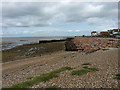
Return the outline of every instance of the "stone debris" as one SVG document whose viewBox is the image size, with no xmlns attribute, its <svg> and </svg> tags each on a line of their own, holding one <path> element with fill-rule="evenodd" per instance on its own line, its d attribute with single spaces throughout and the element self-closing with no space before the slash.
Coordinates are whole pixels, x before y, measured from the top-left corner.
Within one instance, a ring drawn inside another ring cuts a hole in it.
<svg viewBox="0 0 120 90">
<path fill-rule="evenodd" d="M 104 38 L 90 37 L 74 37 L 76 38 L 72 39 L 73 45 L 74 43 L 76 47 L 76 51 L 82 51 L 86 53 L 90 53 L 101 49 L 116 48 L 120 47 L 119 46 L 118 40 L 113 38 Z"/>
<path fill-rule="evenodd" d="M 39 49 L 35 47 L 36 48 L 31 48 L 23 55 L 26 56 L 33 55 L 35 52 L 36 54 Z"/>
</svg>

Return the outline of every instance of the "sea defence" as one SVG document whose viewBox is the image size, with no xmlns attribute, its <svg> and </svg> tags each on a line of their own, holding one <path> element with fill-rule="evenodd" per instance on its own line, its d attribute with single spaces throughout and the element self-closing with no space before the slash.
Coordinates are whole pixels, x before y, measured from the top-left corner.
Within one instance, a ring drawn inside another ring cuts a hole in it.
<svg viewBox="0 0 120 90">
<path fill-rule="evenodd" d="M 119 48 L 120 47 L 120 43 L 117 42 L 120 40 L 113 38 L 106 38 L 92 37 L 73 37 L 75 38 L 70 38 L 66 39 L 65 46 L 66 51 L 79 51 L 87 53 L 89 53 L 102 49 L 117 48 Z"/>
<path fill-rule="evenodd" d="M 39 41 L 39 44 L 44 43 L 59 42 L 61 42 L 65 41 L 65 51 L 77 51 L 77 49 L 76 45 L 71 41 L 75 38 L 65 38 L 67 39 L 54 40 L 47 40 Z"/>
<path fill-rule="evenodd" d="M 39 41 L 39 45 L 41 43 L 48 43 L 55 42 L 59 42 L 66 41 L 66 39 L 62 39 L 58 40 L 45 40 Z"/>
<path fill-rule="evenodd" d="M 67 38 L 65 44 L 65 50 L 68 51 L 78 51 L 76 46 L 73 41 L 74 38 Z"/>
</svg>

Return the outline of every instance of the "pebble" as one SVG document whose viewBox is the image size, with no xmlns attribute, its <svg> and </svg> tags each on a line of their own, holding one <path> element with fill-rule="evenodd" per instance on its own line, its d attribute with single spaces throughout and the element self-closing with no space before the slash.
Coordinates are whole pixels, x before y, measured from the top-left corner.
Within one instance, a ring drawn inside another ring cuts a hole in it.
<svg viewBox="0 0 120 90">
<path fill-rule="evenodd" d="M 118 82 L 116 79 L 112 79 L 114 78 L 114 74 L 117 73 L 118 69 L 118 63 L 117 54 L 116 50 L 110 50 L 107 52 L 96 52 L 90 55 L 81 55 L 83 54 L 81 53 L 74 53 L 74 54 L 76 58 L 73 58 L 69 57 L 65 58 L 61 56 L 56 59 L 57 58 L 50 60 L 52 61 L 47 62 L 47 64 L 40 63 L 35 65 L 31 65 L 31 66 L 24 69 L 20 71 L 13 72 L 8 74 L 2 75 L 3 87 L 8 87 L 19 82 L 27 81 L 26 77 L 31 76 L 35 76 L 55 70 L 62 67 L 69 66 L 76 68 L 70 71 L 65 71 L 59 74 L 59 77 L 51 79 L 51 80 L 44 82 L 42 82 L 32 86 L 32 88 L 45 88 L 49 86 L 57 86 L 63 88 L 115 88 L 118 86 Z M 88 62 L 90 62 L 92 65 L 89 67 L 95 67 L 99 69 L 99 71 L 93 72 L 91 72 L 87 74 L 79 76 L 72 76 L 71 73 L 73 70 L 77 70 L 82 69 L 82 64 Z M 68 54 L 71 55 L 71 54 L 72 53 Z M 28 72 L 29 70 L 29 74 Z M 82 56 L 82 59 L 81 57 Z M 40 66 L 41 65 L 43 66 Z"/>
</svg>

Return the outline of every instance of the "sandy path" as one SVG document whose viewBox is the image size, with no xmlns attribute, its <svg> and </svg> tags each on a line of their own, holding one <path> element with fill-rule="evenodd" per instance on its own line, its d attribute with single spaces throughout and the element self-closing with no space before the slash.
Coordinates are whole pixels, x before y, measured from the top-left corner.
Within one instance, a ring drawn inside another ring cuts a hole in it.
<svg viewBox="0 0 120 90">
<path fill-rule="evenodd" d="M 76 70 L 82 69 L 82 64 L 88 62 L 92 64 L 90 67 L 100 68 L 98 72 L 90 73 L 80 76 L 74 76 L 70 75 L 71 71 L 68 71 L 62 72 L 58 78 L 51 79 L 50 81 L 40 83 L 37 85 L 32 86 L 36 88 L 51 86 L 55 85 L 60 87 L 67 88 L 102 88 L 117 88 L 118 86 L 118 81 L 114 79 L 114 74 L 118 72 L 118 49 L 111 49 L 113 50 L 100 51 L 93 53 L 89 54 L 85 54 L 78 52 L 70 52 L 62 51 L 55 53 L 50 54 L 52 55 L 47 55 L 39 57 L 30 58 L 22 60 L 15 61 L 3 64 L 3 87 L 5 87 L 10 86 L 19 82 L 22 82 L 27 80 L 26 77 L 30 76 L 34 76 L 39 75 L 43 73 L 49 72 L 62 67 L 66 66 L 75 67 L 75 71 Z"/>
<path fill-rule="evenodd" d="M 46 55 L 39 57 L 28 58 L 14 61 L 7 62 L 2 64 L 3 75 L 4 74 L 5 74 L 17 71 L 18 70 L 26 67 L 29 66 L 39 63 L 43 64 L 50 61 L 51 59 L 54 60 L 54 58 L 59 58 L 57 57 L 62 56 L 66 54 L 69 54 L 69 52 L 60 51 L 60 52 L 49 54 L 51 55 Z"/>
</svg>

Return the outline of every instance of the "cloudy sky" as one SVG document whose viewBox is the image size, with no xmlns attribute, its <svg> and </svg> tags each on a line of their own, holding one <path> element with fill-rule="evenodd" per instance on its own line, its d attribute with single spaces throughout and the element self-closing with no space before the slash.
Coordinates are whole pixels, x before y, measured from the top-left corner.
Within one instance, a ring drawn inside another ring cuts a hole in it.
<svg viewBox="0 0 120 90">
<path fill-rule="evenodd" d="M 118 26 L 118 3 L 116 2 L 92 2 L 93 3 L 85 2 L 18 2 L 6 2 L 2 3 L 2 16 L 0 19 L 0 27 L 3 27 L 1 32 L 0 35 L 11 37 L 21 36 L 65 36 L 90 35 L 90 32 L 93 31 L 98 31 L 98 32 L 107 30 L 115 28 L 119 27 Z"/>
</svg>

